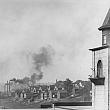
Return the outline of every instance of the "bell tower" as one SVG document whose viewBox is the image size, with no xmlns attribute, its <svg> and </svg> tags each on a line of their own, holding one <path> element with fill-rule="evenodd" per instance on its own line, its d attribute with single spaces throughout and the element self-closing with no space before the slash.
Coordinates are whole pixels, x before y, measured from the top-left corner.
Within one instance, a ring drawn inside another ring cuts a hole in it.
<svg viewBox="0 0 110 110">
<path fill-rule="evenodd" d="M 98 28 L 101 32 L 102 30 L 102 46 L 105 45 L 109 45 L 110 47 L 110 8 L 109 10 L 104 21 L 102 26 L 99 28 Z"/>
<path fill-rule="evenodd" d="M 99 31 L 102 31 L 102 45 L 100 47 L 92 48 L 94 49 L 90 49 L 88 50 L 92 51 L 92 75 L 89 79 L 91 80 L 92 84 L 92 106 L 93 110 L 110 110 L 110 8 L 109 10 L 102 25 L 99 29 Z"/>
</svg>

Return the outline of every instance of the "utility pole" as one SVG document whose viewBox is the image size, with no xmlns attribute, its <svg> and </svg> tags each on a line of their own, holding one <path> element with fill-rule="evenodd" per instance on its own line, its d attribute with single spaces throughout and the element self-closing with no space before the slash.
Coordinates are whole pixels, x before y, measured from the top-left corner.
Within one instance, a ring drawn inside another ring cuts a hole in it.
<svg viewBox="0 0 110 110">
<path fill-rule="evenodd" d="M 10 92 L 10 81 L 7 81 L 7 83 L 5 83 L 4 88 L 4 92 L 5 90 L 8 96 Z"/>
<path fill-rule="evenodd" d="M 7 96 L 8 94 L 8 80 L 6 84 L 7 90 Z"/>
<path fill-rule="evenodd" d="M 6 82 L 4 85 L 4 94 L 6 91 Z"/>
</svg>

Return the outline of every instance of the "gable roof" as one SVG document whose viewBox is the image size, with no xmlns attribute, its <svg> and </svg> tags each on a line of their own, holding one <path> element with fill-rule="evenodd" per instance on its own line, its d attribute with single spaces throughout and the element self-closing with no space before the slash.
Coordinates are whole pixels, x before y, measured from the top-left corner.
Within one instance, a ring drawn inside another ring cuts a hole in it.
<svg viewBox="0 0 110 110">
<path fill-rule="evenodd" d="M 103 23 L 101 27 L 97 28 L 100 30 L 102 30 L 110 28 L 110 7 L 109 10 L 107 14 Z"/>
<path fill-rule="evenodd" d="M 55 85 L 50 85 L 50 90 L 54 90 L 55 89 Z"/>
</svg>

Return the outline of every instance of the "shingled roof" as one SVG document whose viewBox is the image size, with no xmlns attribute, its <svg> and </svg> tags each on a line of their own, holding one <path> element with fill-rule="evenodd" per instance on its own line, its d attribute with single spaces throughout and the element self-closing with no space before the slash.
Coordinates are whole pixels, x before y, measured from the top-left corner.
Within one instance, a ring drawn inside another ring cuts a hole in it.
<svg viewBox="0 0 110 110">
<path fill-rule="evenodd" d="M 103 23 L 101 27 L 97 28 L 100 30 L 109 29 L 110 27 L 110 7 L 109 10 L 107 14 Z"/>
</svg>

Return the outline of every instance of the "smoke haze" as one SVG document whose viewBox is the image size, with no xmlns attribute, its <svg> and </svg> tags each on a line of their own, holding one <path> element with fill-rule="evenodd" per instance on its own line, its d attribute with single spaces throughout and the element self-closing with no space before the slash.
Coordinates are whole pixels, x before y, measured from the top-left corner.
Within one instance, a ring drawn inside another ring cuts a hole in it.
<svg viewBox="0 0 110 110">
<path fill-rule="evenodd" d="M 10 79 L 14 78 L 14 77 L 18 79 L 23 78 L 27 76 L 31 77 L 34 73 L 38 76 L 34 79 L 44 82 L 55 82 L 56 79 L 61 80 L 68 78 L 72 80 L 81 79 L 87 79 L 89 74 L 91 74 L 91 54 L 87 49 L 101 45 L 101 33 L 96 29 L 101 26 L 107 12 L 109 8 L 109 4 L 110 4 L 109 0 L 50 0 L 0 0 L 0 59 L 0 82 L 5 82 Z"/>
</svg>

